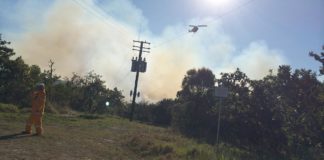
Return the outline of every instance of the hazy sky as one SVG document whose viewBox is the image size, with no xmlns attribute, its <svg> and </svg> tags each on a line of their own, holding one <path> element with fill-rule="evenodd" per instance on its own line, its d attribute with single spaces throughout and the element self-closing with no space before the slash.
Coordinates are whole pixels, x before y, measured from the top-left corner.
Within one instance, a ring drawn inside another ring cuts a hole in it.
<svg viewBox="0 0 324 160">
<path fill-rule="evenodd" d="M 302 68 L 318 70 L 320 65 L 307 55 L 312 50 L 319 52 L 324 42 L 324 0 L 135 0 L 17 0 L 0 0 L 0 31 L 3 35 L 3 38 L 12 42 L 12 47 L 30 64 L 36 64 L 45 69 L 50 58 L 56 62 L 57 73 L 66 76 L 70 76 L 72 72 L 83 74 L 92 70 L 102 75 L 108 86 L 121 88 L 127 96 L 133 85 L 134 74 L 129 72 L 130 68 L 130 59 L 138 53 L 132 51 L 132 40 L 142 39 L 151 42 L 151 53 L 144 55 L 148 62 L 148 71 L 140 76 L 140 90 L 145 100 L 158 100 L 165 97 L 174 97 L 180 87 L 181 81 L 186 71 L 192 68 L 207 67 L 213 70 L 218 78 L 220 72 L 229 72 L 238 67 L 253 79 L 261 78 L 268 73 L 269 69 L 276 69 L 278 65 L 287 64 L 295 68 Z M 205 24 L 209 27 L 202 28 L 195 34 L 188 33 L 189 24 Z"/>
<path fill-rule="evenodd" d="M 185 21 L 194 17 L 204 17 L 208 16 L 215 17 L 221 16 L 225 13 L 226 15 L 222 18 L 224 31 L 232 37 L 235 45 L 242 48 L 254 40 L 265 40 L 270 47 L 282 50 L 289 63 L 293 66 L 299 68 L 317 67 L 318 63 L 313 65 L 311 60 L 307 57 L 307 53 L 311 50 L 315 50 L 319 51 L 324 42 L 324 0 L 235 0 L 226 0 L 235 4 L 232 6 L 228 5 L 222 10 L 212 6 L 206 9 L 205 1 L 219 1 L 217 0 L 178 0 L 175 2 L 166 0 L 162 1 L 142 0 L 134 1 L 135 5 L 141 9 L 149 21 L 149 28 L 155 33 L 160 33 L 166 25 L 174 24 Z M 247 2 L 249 3 L 238 9 L 234 9 Z"/>
</svg>

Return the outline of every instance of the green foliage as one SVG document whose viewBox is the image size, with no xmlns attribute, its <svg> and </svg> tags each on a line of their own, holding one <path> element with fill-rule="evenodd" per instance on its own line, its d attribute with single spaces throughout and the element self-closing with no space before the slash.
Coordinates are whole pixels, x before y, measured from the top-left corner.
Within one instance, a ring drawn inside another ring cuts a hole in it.
<svg viewBox="0 0 324 160">
<path fill-rule="evenodd" d="M 150 103 L 143 101 L 145 102 L 141 102 L 135 106 L 134 117 L 134 119 L 145 122 L 152 122 L 151 119 L 152 113 L 151 115 L 153 107 L 155 107 L 154 104 L 150 104 Z"/>
<path fill-rule="evenodd" d="M 171 125 L 172 119 L 172 111 L 174 104 L 175 106 L 175 101 L 171 99 L 164 99 L 156 103 L 155 107 L 152 108 L 151 115 L 152 116 L 151 119 L 152 123 L 158 125 L 167 126 Z"/>
<path fill-rule="evenodd" d="M 0 112 L 5 112 L 14 113 L 18 113 L 19 112 L 19 108 L 17 106 L 10 104 L 8 104 L 0 103 Z"/>
<path fill-rule="evenodd" d="M 181 100 L 188 100 L 196 96 L 208 96 L 208 95 L 215 85 L 215 76 L 212 72 L 212 71 L 206 68 L 202 68 L 197 70 L 196 69 L 192 69 L 188 71 L 182 82 L 182 90 L 177 93 L 177 97 Z"/>
<path fill-rule="evenodd" d="M 66 83 L 66 88 L 70 88 L 70 93 L 68 92 L 71 100 L 69 104 L 75 109 L 81 111 L 92 113 L 103 113 L 108 112 L 108 107 L 113 108 L 119 107 L 123 107 L 123 99 L 124 97 L 121 92 L 116 87 L 112 90 L 106 88 L 103 81 L 101 80 L 101 76 L 96 74 L 90 71 L 84 78 L 76 74 L 74 74 L 72 78 Z M 105 103 L 108 101 L 110 105 L 106 107 Z"/>
<path fill-rule="evenodd" d="M 7 46 L 11 43 L 0 39 L 0 102 L 9 103 L 25 107 L 30 107 L 30 95 L 36 83 L 40 82 L 44 82 L 46 86 L 47 97 L 46 112 L 57 113 L 65 109 L 69 106 L 78 111 L 82 111 L 90 113 L 107 113 L 109 110 L 105 104 L 108 100 L 110 104 L 109 108 L 114 108 L 112 112 L 117 112 L 118 108 L 125 108 L 123 100 L 124 97 L 121 92 L 117 88 L 111 89 L 106 88 L 100 75 L 90 72 L 86 75 L 82 77 L 82 76 L 75 74 L 70 78 L 60 79 L 62 78 L 54 73 L 54 62 L 50 59 L 50 69 L 43 72 L 41 70 L 37 65 L 28 66 L 21 57 L 13 58 L 15 51 Z"/>
<path fill-rule="evenodd" d="M 98 115 L 90 114 L 83 114 L 78 116 L 81 118 L 88 119 L 90 120 L 93 119 L 98 119 L 103 118 Z"/>
<path fill-rule="evenodd" d="M 135 106 L 134 119 L 145 122 L 147 122 L 151 123 L 155 125 L 163 126 L 167 126 L 171 125 L 172 117 L 172 111 L 176 103 L 174 100 L 170 99 L 164 99 L 154 104 L 146 102 L 141 102 Z M 127 117 L 129 112 L 129 111 L 127 108 L 122 116 Z"/>
<path fill-rule="evenodd" d="M 0 102 L 10 103 L 25 107 L 30 105 L 30 101 L 28 96 L 30 92 L 33 88 L 36 82 L 40 81 L 40 68 L 34 65 L 30 67 L 26 64 L 21 57 L 13 58 L 15 54 L 14 50 L 7 46 L 11 43 L 2 40 L 0 36 Z"/>
<path fill-rule="evenodd" d="M 168 145 L 156 144 L 157 141 L 155 141 L 151 139 L 147 139 L 147 137 L 142 135 L 137 135 L 133 137 L 132 137 L 127 144 L 129 148 L 138 153 L 142 156 L 154 156 L 165 155 L 174 152 L 174 148 L 172 146 Z"/>
<path fill-rule="evenodd" d="M 178 92 L 178 98 L 175 100 L 170 100 L 164 105 L 162 101 L 155 104 L 141 103 L 135 108 L 135 119 L 155 124 L 161 124 L 161 122 L 171 122 L 172 128 L 190 137 L 198 138 L 201 141 L 213 144 L 216 140 L 218 115 L 221 106 L 221 124 L 220 137 L 221 141 L 251 151 L 254 155 L 237 153 L 243 159 L 254 159 L 250 157 L 258 157 L 255 159 L 317 159 L 323 155 L 323 122 L 323 95 L 323 84 L 318 81 L 315 74 L 309 70 L 299 69 L 292 71 L 290 66 L 280 66 L 275 76 L 271 71 L 264 79 L 258 80 L 251 80 L 242 72 L 238 69 L 232 73 L 222 73 L 221 78 L 214 81 L 221 85 L 228 87 L 230 91 L 229 95 L 221 104 L 219 99 L 213 97 L 213 85 L 206 86 L 202 85 L 206 80 L 200 76 L 209 74 L 208 79 L 213 79 L 212 72 L 206 71 L 207 69 L 195 70 L 189 70 L 183 81 L 182 90 Z M 193 149 L 188 155 L 195 155 L 197 151 Z M 198 74 L 202 70 L 203 74 Z"/>
<path fill-rule="evenodd" d="M 292 71 L 290 66 L 280 66 L 276 76 L 271 73 L 262 80 L 251 80 L 242 72 L 238 69 L 232 73 L 222 73 L 222 78 L 215 80 L 219 84 L 228 87 L 230 91 L 229 95 L 223 102 L 221 106 L 218 100 L 207 94 L 199 94 L 202 89 L 197 89 L 196 85 L 200 84 L 195 75 L 199 75 L 197 71 L 191 70 L 187 72 L 182 86 L 182 90 L 178 92 L 178 103 L 173 106 L 172 119 L 172 127 L 185 134 L 210 143 L 215 142 L 217 131 L 217 126 L 219 107 L 222 107 L 220 137 L 223 142 L 229 143 L 239 147 L 245 148 L 259 155 L 265 155 L 260 158 L 269 157 L 276 157 L 276 159 L 317 159 L 323 156 L 323 124 L 324 107 L 323 98 L 323 84 L 318 81 L 315 73 L 309 70 L 299 69 Z M 314 156 L 314 152 L 321 156 Z"/>
<path fill-rule="evenodd" d="M 312 51 L 309 53 L 309 56 L 314 57 L 315 60 L 323 64 L 322 65 L 320 68 L 320 70 L 319 70 L 321 75 L 324 75 L 324 46 L 323 44 L 322 49 L 323 50 L 320 54 L 319 52 L 318 54 Z"/>
<path fill-rule="evenodd" d="M 178 104 L 174 106 L 173 122 L 173 127 L 177 128 L 181 132 L 193 137 L 209 137 L 210 130 L 207 126 L 213 116 L 211 113 L 211 110 L 215 103 L 215 97 L 213 94 L 215 83 L 215 77 L 211 70 L 204 68 L 196 70 L 196 69 L 189 70 L 185 76 L 182 82 L 182 90 L 178 91 L 177 98 Z"/>
</svg>

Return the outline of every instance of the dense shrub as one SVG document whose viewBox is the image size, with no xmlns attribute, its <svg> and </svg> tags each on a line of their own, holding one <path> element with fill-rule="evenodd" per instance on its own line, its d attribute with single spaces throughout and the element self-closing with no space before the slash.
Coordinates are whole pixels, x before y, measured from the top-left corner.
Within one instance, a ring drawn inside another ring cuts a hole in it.
<svg viewBox="0 0 324 160">
<path fill-rule="evenodd" d="M 15 105 L 9 104 L 0 103 L 0 112 L 6 112 L 15 113 L 19 112 L 19 108 Z"/>
</svg>

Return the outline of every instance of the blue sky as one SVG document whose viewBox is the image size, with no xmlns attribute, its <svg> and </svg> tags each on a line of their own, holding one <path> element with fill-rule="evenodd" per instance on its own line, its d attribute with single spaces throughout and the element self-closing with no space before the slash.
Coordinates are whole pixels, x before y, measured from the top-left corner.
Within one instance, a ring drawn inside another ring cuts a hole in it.
<svg viewBox="0 0 324 160">
<path fill-rule="evenodd" d="M 218 17 L 226 14 L 222 19 L 225 32 L 233 37 L 233 41 L 240 47 L 243 47 L 253 40 L 265 40 L 270 46 L 284 51 L 286 57 L 290 65 L 296 68 L 309 68 L 316 69 L 319 64 L 313 63 L 306 54 L 311 50 L 319 51 L 324 42 L 324 0 L 253 0 L 248 4 L 236 10 L 234 9 L 250 0 L 234 0 L 239 2 L 220 11 L 219 8 L 212 9 L 210 8 L 206 9 L 203 5 L 199 5 L 198 0 L 178 0 L 174 1 L 166 0 L 155 1 L 149 0 L 133 0 L 132 3 L 141 10 L 148 22 L 149 29 L 155 34 L 160 34 L 166 26 L 188 21 L 192 18 L 199 17 Z M 5 9 L 0 12 L 0 16 L 1 20 L 0 25 L 3 35 L 7 31 L 21 32 L 24 28 L 17 16 L 23 17 L 24 12 L 28 12 L 28 9 L 33 10 L 36 14 L 40 15 L 53 5 L 54 1 L 32 1 L 28 2 L 12 0 L 2 0 L 1 4 Z M 97 3 L 101 4 L 110 0 L 98 0 Z M 25 10 L 20 10 L 24 6 Z M 16 13 L 10 13 L 11 10 Z"/>
<path fill-rule="evenodd" d="M 207 67 L 213 70 L 217 77 L 220 72 L 229 72 L 238 67 L 253 79 L 261 78 L 268 73 L 269 69 L 276 69 L 279 65 L 286 64 L 290 65 L 294 68 L 305 68 L 317 71 L 321 65 L 308 56 L 308 52 L 312 50 L 319 52 L 324 42 L 324 0 L 221 0 L 229 3 L 222 6 L 214 5 L 212 0 L 95 0 L 56 0 L 1 0 L 0 20 L 0 32 L 5 40 L 10 40 L 18 55 L 22 56 L 28 64 L 37 64 L 46 69 L 49 58 L 56 61 L 57 73 L 68 77 L 73 71 L 82 74 L 92 70 L 102 75 L 109 87 L 117 86 L 127 93 L 132 87 L 128 80 L 132 80 L 134 76 L 129 70 L 131 58 L 138 53 L 131 51 L 132 41 L 138 38 L 152 42 L 151 53 L 145 55 L 148 60 L 148 72 L 142 75 L 140 87 L 144 99 L 153 100 L 168 97 L 174 97 L 180 87 L 181 81 L 186 71 L 192 68 Z M 208 28 L 202 28 L 195 34 L 187 33 L 189 24 L 207 24 Z"/>
<path fill-rule="evenodd" d="M 241 47 L 246 45 L 251 41 L 259 39 L 264 40 L 272 47 L 280 49 L 284 52 L 289 64 L 297 68 L 308 68 L 317 69 L 318 65 L 308 58 L 307 53 L 311 50 L 319 51 L 324 42 L 324 0 L 255 0 L 237 10 L 233 9 L 236 6 L 245 3 L 250 0 L 242 0 L 234 6 L 226 9 L 222 12 L 218 12 L 213 10 L 205 10 L 200 6 L 194 6 L 190 3 L 195 0 L 177 0 L 176 2 L 164 1 L 140 0 L 142 1 L 133 1 L 138 7 L 142 9 L 143 13 L 149 20 L 149 25 L 153 32 L 158 33 L 162 31 L 164 26 L 169 24 L 173 24 L 198 16 L 202 17 L 206 16 L 217 17 L 229 12 L 222 18 L 225 32 L 229 34 L 233 37 L 236 44 Z"/>
</svg>

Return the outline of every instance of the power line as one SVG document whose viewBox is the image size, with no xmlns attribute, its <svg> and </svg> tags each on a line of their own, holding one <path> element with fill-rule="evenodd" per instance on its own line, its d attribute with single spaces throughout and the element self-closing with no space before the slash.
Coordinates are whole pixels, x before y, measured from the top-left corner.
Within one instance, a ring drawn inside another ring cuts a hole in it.
<svg viewBox="0 0 324 160">
<path fill-rule="evenodd" d="M 117 79 L 119 79 L 118 82 L 120 84 L 121 84 L 125 81 L 127 76 L 129 76 L 130 72 L 126 72 L 126 74 L 124 74 L 119 78 Z M 126 64 L 130 61 L 124 61 L 123 65 L 122 65 L 118 68 L 119 72 L 117 73 L 120 73 L 123 69 L 124 71 Z M 117 81 L 115 81 L 114 85 L 116 86 L 117 85 Z"/>
<path fill-rule="evenodd" d="M 127 72 L 127 73 L 123 75 L 119 82 L 121 84 L 125 81 L 127 76 L 129 76 L 131 72 Z M 119 71 L 124 70 L 125 67 L 128 62 L 129 61 L 124 61 L 124 63 L 119 67 Z M 140 27 L 138 33 L 138 41 L 140 41 L 140 37 L 142 29 L 142 24 L 141 22 Z M 133 51 L 133 56 L 131 57 L 135 57 L 136 53 L 134 52 Z M 115 87 L 117 85 L 116 81 L 115 83 Z M 127 56 L 124 56 L 125 60 L 126 59 L 125 57 Z"/>
<path fill-rule="evenodd" d="M 140 39 L 142 28 L 142 23 L 140 23 L 140 25 L 138 33 L 138 40 L 137 38 L 138 42 Z"/>
<path fill-rule="evenodd" d="M 156 48 L 164 45 L 168 43 L 176 40 L 181 38 L 188 33 L 187 32 L 186 30 L 185 32 L 183 32 L 180 34 L 179 34 L 176 36 L 172 38 L 162 42 L 157 45 L 156 45 L 151 48 Z"/>
<path fill-rule="evenodd" d="M 82 3 L 81 1 L 73 0 L 74 3 L 83 9 L 100 20 L 103 20 L 99 22 L 101 22 L 109 26 L 109 27 L 113 27 L 117 29 L 118 32 L 125 35 L 130 35 L 125 31 L 120 29 L 120 27 L 115 25 L 107 20 L 105 16 L 101 13 L 97 11 L 90 7 L 87 7 L 86 4 Z M 123 61 L 125 62 L 119 66 L 119 71 L 120 71 L 125 68 L 124 67 L 128 61 Z M 122 76 L 123 77 L 120 82 L 125 80 L 125 79 L 129 74 L 128 72 L 127 74 Z M 128 58 L 126 54 L 123 58 L 125 60 Z M 127 47 L 130 45 L 125 43 L 124 45 L 127 45 Z M 118 84 L 115 82 L 114 86 L 116 86 Z M 107 14 L 106 12 L 105 14 Z"/>
<path fill-rule="evenodd" d="M 255 1 L 257 0 L 249 0 L 247 1 L 246 2 L 241 4 L 236 7 L 233 8 L 226 12 L 221 15 L 220 15 L 215 19 L 209 21 L 209 22 L 207 20 L 207 23 L 211 23 L 214 21 L 219 20 L 217 19 L 221 19 L 226 16 L 230 14 L 238 11 L 242 8 L 250 4 Z"/>
<path fill-rule="evenodd" d="M 127 29 L 123 29 L 122 31 L 122 26 L 117 26 L 114 24 L 108 21 L 106 17 L 101 13 L 100 13 L 92 8 L 90 7 L 86 7 L 88 6 L 80 1 L 74 0 L 73 1 L 74 3 L 80 7 L 85 10 L 89 13 L 94 16 L 100 20 L 103 20 L 99 22 L 101 22 L 109 26 L 110 27 L 114 27 L 115 30 L 122 34 L 126 36 L 130 36 L 129 35 L 126 30 Z M 128 44 L 127 45 L 128 47 Z"/>
<path fill-rule="evenodd" d="M 93 9 L 95 8 L 89 7 L 88 6 L 88 5 L 79 0 L 80 1 L 76 0 L 73 0 L 75 3 L 81 7 L 86 10 L 91 14 L 102 20 L 103 20 L 103 22 L 110 26 L 112 26 L 116 28 L 119 32 L 123 34 L 127 34 L 127 33 L 126 29 L 121 30 L 122 26 L 117 26 L 114 24 L 108 21 L 105 15 L 103 14 L 107 14 L 106 12 L 102 13 L 97 10 Z M 111 15 L 110 17 L 112 17 Z"/>
</svg>

